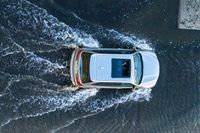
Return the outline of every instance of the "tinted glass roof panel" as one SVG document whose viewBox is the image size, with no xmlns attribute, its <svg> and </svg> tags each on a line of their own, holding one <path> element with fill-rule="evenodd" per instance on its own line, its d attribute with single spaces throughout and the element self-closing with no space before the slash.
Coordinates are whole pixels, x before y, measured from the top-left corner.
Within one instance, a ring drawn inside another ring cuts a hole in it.
<svg viewBox="0 0 200 133">
<path fill-rule="evenodd" d="M 130 73 L 131 61 L 130 59 L 112 59 L 112 68 L 111 77 L 114 78 L 128 78 L 130 77 Z"/>
</svg>

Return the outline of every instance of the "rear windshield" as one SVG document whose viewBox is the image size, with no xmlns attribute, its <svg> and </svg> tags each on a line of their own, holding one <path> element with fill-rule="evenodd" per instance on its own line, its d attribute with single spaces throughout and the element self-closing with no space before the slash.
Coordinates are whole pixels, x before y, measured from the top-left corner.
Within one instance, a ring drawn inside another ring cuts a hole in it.
<svg viewBox="0 0 200 133">
<path fill-rule="evenodd" d="M 135 75 L 135 82 L 136 84 L 140 84 L 142 78 L 143 70 L 142 58 L 140 54 L 141 53 L 138 53 L 134 55 L 134 61 L 135 67 L 134 71 Z"/>
<path fill-rule="evenodd" d="M 130 66 L 131 62 L 130 59 L 112 59 L 112 70 L 111 77 L 114 78 L 126 78 L 130 77 Z"/>
<path fill-rule="evenodd" d="M 80 61 L 80 76 L 82 83 L 84 83 L 91 82 L 89 70 L 90 70 L 90 60 L 91 54 L 89 53 L 82 53 Z"/>
</svg>

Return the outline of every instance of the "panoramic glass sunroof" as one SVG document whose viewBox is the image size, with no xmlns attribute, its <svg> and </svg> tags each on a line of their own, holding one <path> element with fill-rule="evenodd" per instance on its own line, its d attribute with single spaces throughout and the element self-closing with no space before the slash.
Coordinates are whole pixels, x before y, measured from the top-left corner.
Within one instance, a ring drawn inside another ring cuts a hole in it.
<svg viewBox="0 0 200 133">
<path fill-rule="evenodd" d="M 130 59 L 112 59 L 112 68 L 111 77 L 114 78 L 126 78 L 130 77 Z"/>
</svg>

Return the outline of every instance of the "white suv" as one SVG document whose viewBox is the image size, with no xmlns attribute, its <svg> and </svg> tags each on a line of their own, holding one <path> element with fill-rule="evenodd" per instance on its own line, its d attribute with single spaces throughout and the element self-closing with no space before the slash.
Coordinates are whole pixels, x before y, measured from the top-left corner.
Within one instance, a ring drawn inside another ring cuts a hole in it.
<svg viewBox="0 0 200 133">
<path fill-rule="evenodd" d="M 70 63 L 70 74 L 72 83 L 76 86 L 82 88 L 112 88 L 116 89 L 135 88 L 150 88 L 156 85 L 159 75 L 159 63 L 158 59 L 156 55 L 153 51 L 148 51 L 136 49 L 123 49 L 93 48 L 81 48 L 74 50 L 72 55 Z"/>
</svg>

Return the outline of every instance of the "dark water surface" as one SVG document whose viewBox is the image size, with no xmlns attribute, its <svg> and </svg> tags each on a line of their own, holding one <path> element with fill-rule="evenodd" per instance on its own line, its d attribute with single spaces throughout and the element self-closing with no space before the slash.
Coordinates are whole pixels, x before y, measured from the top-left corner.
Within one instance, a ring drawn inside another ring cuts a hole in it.
<svg viewBox="0 0 200 133">
<path fill-rule="evenodd" d="M 200 128 L 200 31 L 177 30 L 177 23 L 178 0 L 109 0 L 43 0 L 39 1 L 31 0 L 1 0 L 0 3 L 0 133 L 69 133 L 73 132 L 88 133 L 152 133 L 200 133 Z M 71 84 L 68 74 L 65 69 L 66 63 L 75 47 L 112 47 L 131 48 L 135 46 L 147 49 L 152 49 L 157 53 L 160 64 L 160 76 L 157 85 L 151 89 L 143 89 L 133 92 L 126 90 L 119 91 L 115 90 L 83 90 L 75 92 L 66 91 Z"/>
</svg>

